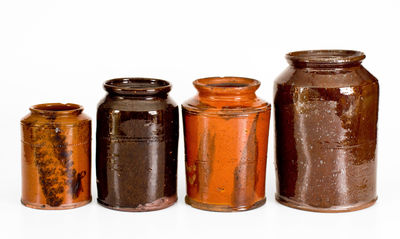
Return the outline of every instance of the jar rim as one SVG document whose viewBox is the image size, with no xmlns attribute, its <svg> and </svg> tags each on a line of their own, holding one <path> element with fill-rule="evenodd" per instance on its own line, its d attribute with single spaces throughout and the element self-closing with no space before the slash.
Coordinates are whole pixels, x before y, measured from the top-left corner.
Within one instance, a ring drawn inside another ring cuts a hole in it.
<svg viewBox="0 0 400 239">
<path fill-rule="evenodd" d="M 336 50 L 310 50 L 298 51 L 290 52 L 286 54 L 286 58 L 289 63 L 293 65 L 313 65 L 330 66 L 341 65 L 356 64 L 360 64 L 362 60 L 366 57 L 364 53 L 360 51 L 352 50 Z"/>
<path fill-rule="evenodd" d="M 30 111 L 34 113 L 44 114 L 46 115 L 50 114 L 55 115 L 53 114 L 59 115 L 78 114 L 82 112 L 84 108 L 80 105 L 72 103 L 42 103 L 44 104 L 40 104 L 34 105 L 30 107 Z"/>
<path fill-rule="evenodd" d="M 154 78 L 134 77 L 128 77 L 126 78 L 116 78 L 108 80 L 104 83 L 104 87 L 106 91 L 113 94 L 122 95 L 151 95 L 164 94 L 168 93 L 171 89 L 171 84 L 167 81 L 159 79 Z"/>
<path fill-rule="evenodd" d="M 201 78 L 194 81 L 193 84 L 199 91 L 203 91 L 212 92 L 215 94 L 241 94 L 245 92 L 255 92 L 259 87 L 261 83 L 257 80 L 250 78 L 243 77 L 227 76 L 222 77 L 213 77 Z"/>
</svg>

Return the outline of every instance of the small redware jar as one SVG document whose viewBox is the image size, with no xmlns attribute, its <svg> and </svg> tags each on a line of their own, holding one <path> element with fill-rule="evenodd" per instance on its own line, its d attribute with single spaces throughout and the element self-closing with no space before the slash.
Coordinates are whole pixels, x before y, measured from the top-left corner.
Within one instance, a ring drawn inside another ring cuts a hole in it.
<svg viewBox="0 0 400 239">
<path fill-rule="evenodd" d="M 256 96 L 255 91 L 260 87 L 260 82 L 253 79 L 237 77 L 211 77 L 197 80 L 193 83 L 199 93 L 193 98 L 185 102 L 182 106 L 185 140 L 186 172 L 187 190 L 186 203 L 196 208 L 213 211 L 238 211 L 247 210 L 259 207 L 265 203 L 265 178 L 270 110 L 270 105 Z"/>
<path fill-rule="evenodd" d="M 361 64 L 365 56 L 362 52 L 346 50 L 317 50 L 293 52 L 286 55 L 290 66 L 281 74 L 275 82 L 275 97 L 274 101 L 275 111 L 277 188 L 276 199 L 282 204 L 299 209 L 321 212 L 338 212 L 359 210 L 373 205 L 377 199 L 376 188 L 376 148 L 379 86 L 377 79 L 366 70 Z"/>
<path fill-rule="evenodd" d="M 69 209 L 85 205 L 91 201 L 91 191 L 90 187 L 91 169 L 91 121 L 89 117 L 82 113 L 84 107 L 74 104 L 49 103 L 43 104 L 35 105 L 30 108 L 31 113 L 26 116 L 21 120 L 22 138 L 22 195 L 21 202 L 26 206 L 38 209 Z"/>
</svg>

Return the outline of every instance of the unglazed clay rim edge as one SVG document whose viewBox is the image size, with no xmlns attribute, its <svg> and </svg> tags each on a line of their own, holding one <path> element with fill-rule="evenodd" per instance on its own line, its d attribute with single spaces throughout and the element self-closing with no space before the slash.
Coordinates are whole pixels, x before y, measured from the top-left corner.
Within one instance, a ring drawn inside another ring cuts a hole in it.
<svg viewBox="0 0 400 239">
<path fill-rule="evenodd" d="M 170 197 L 172 200 L 169 202 L 159 207 L 155 207 L 150 209 L 145 210 L 141 209 L 132 208 L 115 206 L 111 206 L 99 199 L 97 199 L 97 203 L 101 206 L 105 208 L 117 211 L 126 212 L 148 212 L 162 210 L 168 208 L 172 206 L 176 203 L 178 199 L 177 195 L 175 195 Z"/>
<path fill-rule="evenodd" d="M 63 204 L 60 206 L 56 207 L 46 206 L 48 207 L 37 206 L 40 205 L 46 205 L 44 204 L 40 204 L 36 205 L 33 203 L 27 202 L 21 199 L 20 201 L 22 205 L 23 205 L 28 208 L 40 210 L 66 210 L 78 208 L 86 205 L 90 204 L 92 200 L 92 197 L 89 198 L 91 199 L 83 201 L 69 204 Z"/>
<path fill-rule="evenodd" d="M 266 202 L 266 197 L 256 202 L 248 208 L 242 209 L 244 208 L 240 208 L 232 207 L 228 205 L 219 205 L 207 204 L 196 201 L 192 199 L 187 195 L 185 197 L 185 203 L 190 206 L 197 209 L 205 211 L 216 212 L 244 212 L 259 208 L 263 206 Z"/>
<path fill-rule="evenodd" d="M 377 196 L 372 200 L 368 202 L 356 204 L 352 206 L 345 206 L 341 208 L 335 207 L 337 208 L 319 208 L 306 205 L 295 202 L 277 194 L 275 196 L 276 201 L 281 204 L 288 207 L 295 209 L 312 212 L 325 213 L 341 213 L 357 211 L 368 208 L 374 205 L 376 202 L 378 198 Z"/>
</svg>

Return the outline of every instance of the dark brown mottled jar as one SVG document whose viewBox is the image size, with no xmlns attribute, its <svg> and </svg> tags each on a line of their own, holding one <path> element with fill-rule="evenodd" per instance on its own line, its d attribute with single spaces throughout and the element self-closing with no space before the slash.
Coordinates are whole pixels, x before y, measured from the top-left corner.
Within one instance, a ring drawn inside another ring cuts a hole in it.
<svg viewBox="0 0 400 239">
<path fill-rule="evenodd" d="M 265 180 L 270 112 L 270 105 L 256 96 L 255 91 L 260 87 L 260 82 L 253 79 L 238 77 L 212 77 L 197 80 L 193 83 L 199 94 L 185 102 L 182 106 L 184 125 L 187 192 L 186 203 L 196 208 L 213 211 L 241 211 L 253 209 L 262 206 L 265 202 Z"/>
<path fill-rule="evenodd" d="M 106 81 L 104 86 L 108 94 L 99 104 L 97 115 L 97 134 L 96 167 L 98 195 L 98 201 L 101 205 L 113 209 L 127 211 L 148 211 L 162 209 L 174 204 L 177 199 L 176 189 L 177 179 L 177 151 L 179 131 L 178 105 L 167 95 L 171 88 L 170 82 L 157 79 L 137 78 L 122 78 Z"/>
<path fill-rule="evenodd" d="M 91 191 L 90 186 L 91 170 L 91 121 L 89 117 L 82 113 L 84 107 L 74 104 L 49 103 L 32 106 L 30 109 L 31 113 L 26 116 L 21 120 L 22 136 L 22 195 L 21 202 L 28 207 L 39 209 L 68 209 L 78 207 L 86 204 L 91 201 Z"/>
<path fill-rule="evenodd" d="M 359 210 L 373 205 L 377 199 L 376 188 L 376 146 L 379 88 L 377 79 L 366 70 L 361 64 L 365 56 L 362 52 L 342 50 L 314 50 L 288 53 L 286 57 L 290 65 L 278 78 L 275 83 L 276 160 L 277 176 L 277 191 L 276 198 L 281 204 L 300 209 L 321 212 L 338 212 Z"/>
</svg>

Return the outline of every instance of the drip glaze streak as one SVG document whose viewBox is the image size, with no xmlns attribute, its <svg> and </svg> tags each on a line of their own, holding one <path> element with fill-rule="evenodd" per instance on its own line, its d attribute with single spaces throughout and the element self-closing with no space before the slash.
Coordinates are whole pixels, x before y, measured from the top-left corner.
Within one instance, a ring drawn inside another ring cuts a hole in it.
<svg viewBox="0 0 400 239">
<path fill-rule="evenodd" d="M 36 208 L 53 209 L 64 209 L 76 207 L 90 202 L 90 177 L 86 178 L 86 174 L 90 175 L 90 119 L 79 113 L 83 110 L 80 106 L 72 104 L 44 104 L 31 107 L 32 113 L 26 117 L 21 121 L 22 125 L 23 158 L 22 162 L 23 180 L 23 188 L 22 203 L 30 207 Z M 41 187 L 34 187 L 37 183 Z"/>
<path fill-rule="evenodd" d="M 276 159 L 278 185 L 276 197 L 279 202 L 288 206 L 300 209 L 322 212 L 337 212 L 358 210 L 372 205 L 376 200 L 376 143 L 379 87 L 376 79 L 366 69 L 361 66 L 361 62 L 365 57 L 363 53 L 352 51 L 307 51 L 290 53 L 286 56 L 290 65 L 276 81 L 275 85 Z"/>
<path fill-rule="evenodd" d="M 193 82 L 200 94 L 182 105 L 184 123 L 187 189 L 186 202 L 192 206 L 201 209 L 215 211 L 235 211 L 246 210 L 258 207 L 265 203 L 265 173 L 268 137 L 268 131 L 270 111 L 270 105 L 256 97 L 255 92 L 260 83 L 252 79 L 233 77 L 226 77 L 222 78 L 206 78 Z"/>
</svg>

